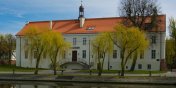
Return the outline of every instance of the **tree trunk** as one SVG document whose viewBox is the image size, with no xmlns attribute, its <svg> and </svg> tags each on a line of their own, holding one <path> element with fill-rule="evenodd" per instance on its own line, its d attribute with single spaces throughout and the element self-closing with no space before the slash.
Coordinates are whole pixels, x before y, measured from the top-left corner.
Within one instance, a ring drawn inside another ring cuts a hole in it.
<svg viewBox="0 0 176 88">
<path fill-rule="evenodd" d="M 54 75 L 57 75 L 56 64 L 55 62 L 53 66 Z"/>
<path fill-rule="evenodd" d="M 121 76 L 124 76 L 125 70 L 123 65 L 121 71 Z"/>
<path fill-rule="evenodd" d="M 99 70 L 98 75 L 99 76 L 103 75 L 102 74 L 102 70 Z"/>
<path fill-rule="evenodd" d="M 121 52 L 121 61 L 122 59 L 121 64 L 121 76 L 124 76 L 124 69 L 125 71 L 124 66 L 125 66 L 124 63 L 125 65 L 124 60 L 124 53 L 126 51 Z"/>
<path fill-rule="evenodd" d="M 137 58 L 134 58 L 131 66 L 130 71 L 134 71 L 136 64 Z"/>
<path fill-rule="evenodd" d="M 8 64 L 11 65 L 11 51 L 9 49 L 9 59 Z"/>
<path fill-rule="evenodd" d="M 57 75 L 57 72 L 55 66 L 54 69 L 54 75 Z"/>
<path fill-rule="evenodd" d="M 132 64 L 130 70 L 130 71 L 134 71 L 136 65 L 137 57 L 137 53 L 136 51 L 132 62 Z"/>
<path fill-rule="evenodd" d="M 36 66 L 34 74 L 38 74 L 38 70 L 39 64 L 40 59 L 38 57 L 37 59 Z"/>
<path fill-rule="evenodd" d="M 34 85 L 34 88 L 38 88 L 38 85 Z"/>
<path fill-rule="evenodd" d="M 98 63 L 98 76 L 101 76 L 102 72 L 101 63 Z"/>
<path fill-rule="evenodd" d="M 134 59 L 131 66 L 130 71 L 134 71 L 136 64 L 136 60 L 138 59 Z"/>
</svg>

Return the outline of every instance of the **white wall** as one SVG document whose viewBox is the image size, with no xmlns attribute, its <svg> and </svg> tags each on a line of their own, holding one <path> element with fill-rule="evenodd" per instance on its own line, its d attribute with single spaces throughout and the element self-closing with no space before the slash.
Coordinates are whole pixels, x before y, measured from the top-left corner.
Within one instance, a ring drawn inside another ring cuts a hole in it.
<svg viewBox="0 0 176 88">
<path fill-rule="evenodd" d="M 156 44 L 150 44 L 150 45 L 145 52 L 144 57 L 144 59 L 138 59 L 136 65 L 135 69 L 138 70 L 138 64 L 142 64 L 142 69 L 140 70 L 147 70 L 147 64 L 151 64 L 152 69 L 150 70 L 160 70 L 160 59 L 165 59 L 165 32 L 161 33 L 161 39 L 163 41 L 160 41 L 160 35 L 158 32 L 157 34 L 151 32 L 147 34 L 148 37 L 151 41 L 151 36 L 154 35 L 157 37 Z M 70 51 L 69 49 L 67 53 L 66 51 L 66 60 L 67 58 L 70 62 L 72 59 L 72 52 L 73 50 L 77 50 L 77 58 L 79 59 L 83 59 L 89 66 L 89 39 L 91 44 L 91 42 L 96 35 L 97 34 L 65 34 L 64 36 L 65 40 L 71 43 L 72 47 L 79 47 L 79 49 L 74 49 L 70 48 Z M 17 66 L 28 67 L 35 67 L 35 58 L 34 60 L 32 55 L 29 59 L 25 59 L 24 55 L 25 43 L 25 38 L 23 37 L 21 37 L 21 42 L 19 36 L 17 36 L 17 44 L 16 48 L 17 56 Z M 110 56 L 109 54 L 110 61 L 110 65 L 112 68 L 110 69 L 117 70 L 117 69 L 119 70 L 121 69 L 120 62 L 121 64 L 120 55 L 120 50 L 116 47 L 115 46 L 114 50 L 117 50 L 118 57 L 115 59 L 112 58 L 112 53 Z M 46 57 L 48 58 L 42 60 L 39 67 L 44 68 L 49 68 L 50 63 L 49 57 Z M 94 62 L 94 65 L 90 68 L 92 69 L 96 69 L 96 60 L 94 59 L 95 57 L 92 58 L 93 53 L 90 50 L 90 62 Z M 152 49 L 156 50 L 156 59 L 151 59 L 151 51 Z M 104 65 L 104 69 L 108 69 L 108 55 L 106 55 L 106 57 Z M 86 50 L 86 58 L 82 58 L 82 50 Z M 77 42 L 77 44 L 72 46 L 73 38 L 76 38 Z M 129 70 L 131 66 L 131 61 L 130 60 L 127 64 L 128 68 Z M 21 43 L 21 66 L 20 63 L 20 41 Z M 86 38 L 86 45 L 83 45 L 83 38 Z M 92 49 L 92 48 L 90 44 L 90 49 Z M 158 59 L 159 61 L 156 60 Z M 161 44 L 161 48 L 160 46 Z"/>
</svg>

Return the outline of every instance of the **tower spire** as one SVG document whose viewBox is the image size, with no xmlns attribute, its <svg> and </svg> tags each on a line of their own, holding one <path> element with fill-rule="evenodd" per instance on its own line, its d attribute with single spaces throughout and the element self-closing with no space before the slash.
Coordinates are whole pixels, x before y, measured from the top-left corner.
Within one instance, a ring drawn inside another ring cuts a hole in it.
<svg viewBox="0 0 176 88">
<path fill-rule="evenodd" d="M 83 2 L 82 0 L 81 0 L 81 6 Z"/>
<path fill-rule="evenodd" d="M 82 0 L 81 1 L 81 6 L 79 8 L 79 18 L 82 17 L 84 17 L 84 8 L 82 4 Z"/>
<path fill-rule="evenodd" d="M 82 0 L 81 1 L 81 6 L 79 8 L 79 17 L 78 18 L 80 23 L 80 27 L 83 27 L 85 22 L 84 13 L 84 8 L 82 4 Z"/>
</svg>

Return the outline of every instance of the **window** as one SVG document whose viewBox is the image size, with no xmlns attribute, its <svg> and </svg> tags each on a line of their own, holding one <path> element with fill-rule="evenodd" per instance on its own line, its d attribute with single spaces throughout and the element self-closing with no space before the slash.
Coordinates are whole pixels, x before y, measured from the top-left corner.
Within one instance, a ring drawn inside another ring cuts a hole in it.
<svg viewBox="0 0 176 88">
<path fill-rule="evenodd" d="M 26 46 L 27 44 L 28 46 L 28 39 L 26 39 L 24 41 Z"/>
<path fill-rule="evenodd" d="M 86 50 L 83 50 L 82 53 L 82 58 L 86 58 Z"/>
<path fill-rule="evenodd" d="M 147 67 L 148 70 L 152 69 L 151 68 L 151 64 L 148 64 Z"/>
<path fill-rule="evenodd" d="M 150 23 L 145 23 L 145 27 L 144 25 L 145 28 L 143 29 L 147 30 L 151 30 L 152 28 L 152 24 Z"/>
<path fill-rule="evenodd" d="M 126 20 L 124 22 L 123 20 L 123 24 L 126 26 L 129 26 L 129 22 Z"/>
<path fill-rule="evenodd" d="M 117 50 L 113 50 L 113 57 L 114 59 L 117 58 Z"/>
<path fill-rule="evenodd" d="M 132 59 L 132 53 L 129 57 L 129 59 Z"/>
<path fill-rule="evenodd" d="M 152 44 L 156 44 L 156 36 L 152 36 L 151 39 Z"/>
<path fill-rule="evenodd" d="M 127 71 L 128 70 L 128 66 L 126 66 Z"/>
<path fill-rule="evenodd" d="M 73 45 L 76 45 L 76 38 L 73 38 Z"/>
<path fill-rule="evenodd" d="M 157 58 L 156 57 L 156 50 L 152 50 L 151 53 L 152 60 L 153 59 Z"/>
<path fill-rule="evenodd" d="M 140 55 L 140 59 L 143 59 L 144 57 L 144 52 L 145 51 L 141 50 Z"/>
<path fill-rule="evenodd" d="M 110 69 L 112 69 L 112 66 L 110 66 Z"/>
<path fill-rule="evenodd" d="M 100 58 L 104 58 L 105 54 L 104 56 L 104 53 L 100 53 L 99 56 Z"/>
<path fill-rule="evenodd" d="M 86 38 L 83 38 L 83 45 L 86 45 Z"/>
<path fill-rule="evenodd" d="M 26 50 L 25 53 L 25 59 L 29 58 L 28 57 L 28 50 Z"/>
<path fill-rule="evenodd" d="M 64 60 L 66 57 L 66 51 L 64 51 L 63 56 Z"/>
<path fill-rule="evenodd" d="M 90 26 L 85 29 L 87 30 L 91 30 L 95 29 L 95 26 Z"/>
<path fill-rule="evenodd" d="M 142 69 L 142 64 L 138 64 L 138 69 Z"/>
<path fill-rule="evenodd" d="M 46 53 L 43 53 L 43 59 L 47 58 L 46 57 Z"/>
<path fill-rule="evenodd" d="M 37 51 L 34 51 L 34 59 L 38 58 L 37 57 Z"/>
</svg>

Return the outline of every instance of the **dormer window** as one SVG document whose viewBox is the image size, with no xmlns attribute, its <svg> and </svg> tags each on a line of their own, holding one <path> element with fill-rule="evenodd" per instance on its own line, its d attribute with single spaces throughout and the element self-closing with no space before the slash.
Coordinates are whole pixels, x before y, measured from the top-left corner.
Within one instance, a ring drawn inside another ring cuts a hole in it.
<svg viewBox="0 0 176 88">
<path fill-rule="evenodd" d="M 85 29 L 87 30 L 94 30 L 95 28 L 95 26 L 90 26 Z"/>
</svg>

